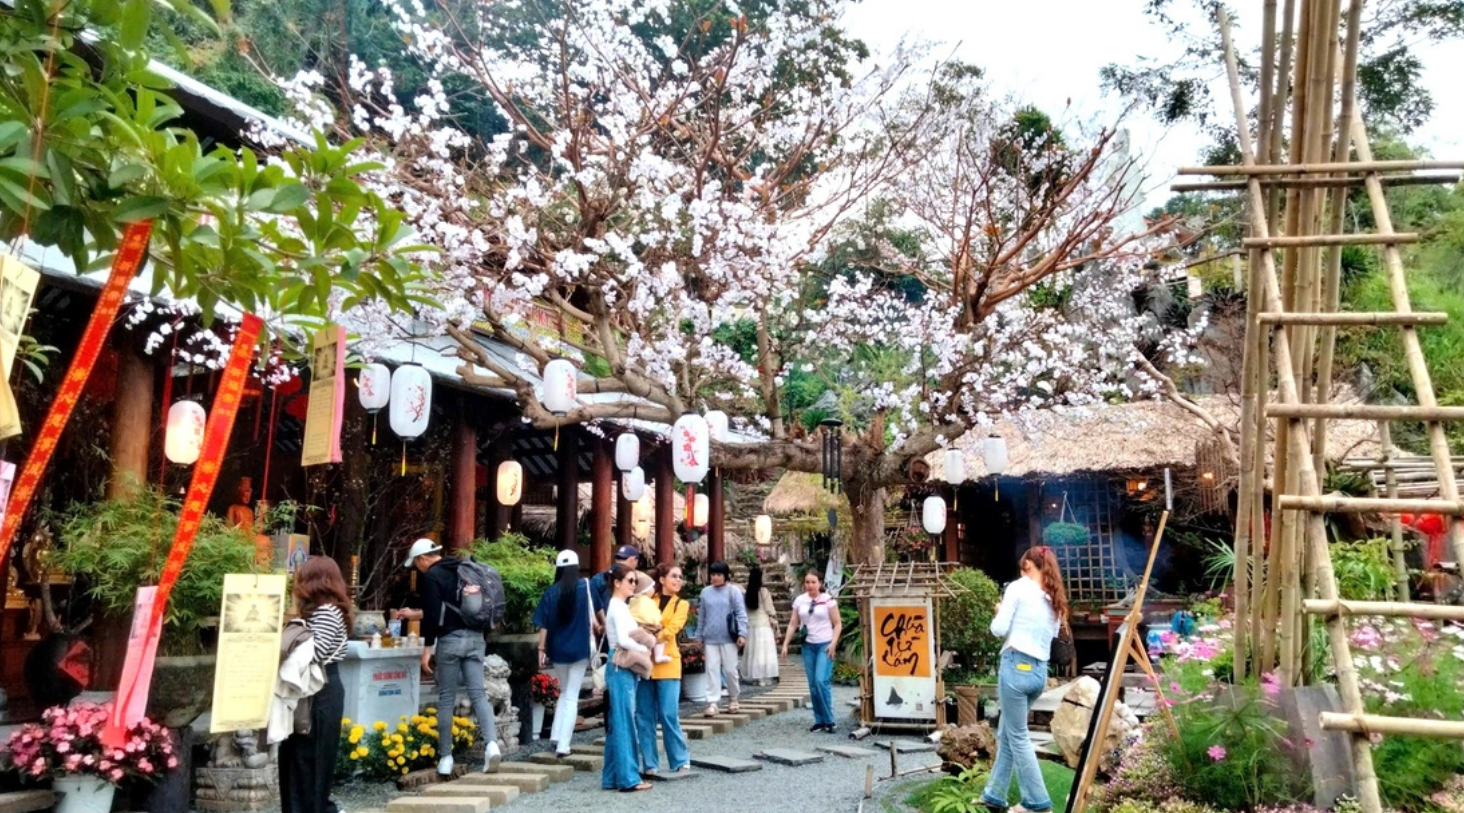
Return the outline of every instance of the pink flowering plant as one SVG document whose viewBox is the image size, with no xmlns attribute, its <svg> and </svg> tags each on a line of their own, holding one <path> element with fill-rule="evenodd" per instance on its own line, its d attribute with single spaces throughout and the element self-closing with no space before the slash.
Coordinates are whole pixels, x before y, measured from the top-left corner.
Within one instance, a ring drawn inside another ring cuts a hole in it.
<svg viewBox="0 0 1464 813">
<path fill-rule="evenodd" d="M 95 776 L 116 785 L 129 777 L 155 782 L 178 767 L 179 761 L 171 735 L 164 727 L 145 718 L 129 730 L 122 745 L 114 748 L 102 744 L 102 731 L 112 711 L 112 704 L 76 703 L 69 706 L 50 708 L 43 712 L 41 722 L 26 725 L 11 735 L 0 751 L 8 767 L 31 779 L 55 778 L 70 775 Z"/>
</svg>

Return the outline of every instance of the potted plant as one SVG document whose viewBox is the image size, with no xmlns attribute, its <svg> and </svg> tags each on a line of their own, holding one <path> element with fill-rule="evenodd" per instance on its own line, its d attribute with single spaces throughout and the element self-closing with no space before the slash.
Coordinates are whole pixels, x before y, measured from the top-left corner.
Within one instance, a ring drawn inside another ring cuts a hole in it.
<svg viewBox="0 0 1464 813">
<path fill-rule="evenodd" d="M 2 749 L 7 767 L 32 780 L 50 778 L 61 797 L 54 810 L 58 813 L 106 813 L 110 810 L 117 785 L 129 777 L 154 783 L 180 765 L 170 733 L 162 726 L 145 718 L 127 731 L 125 747 L 115 748 L 104 745 L 101 740 L 103 729 L 112 711 L 112 705 L 80 702 L 67 707 L 52 707 L 43 712 L 41 724 L 28 724 L 11 734 Z"/>
<path fill-rule="evenodd" d="M 213 685 L 214 659 L 201 633 L 217 623 L 225 574 L 261 572 L 253 539 L 244 531 L 228 526 L 221 518 L 205 513 L 186 565 L 169 598 L 149 700 L 148 714 L 169 728 L 187 727 L 209 707 Z M 96 604 L 103 617 L 121 622 L 119 630 L 127 630 L 138 588 L 158 583 L 173 540 L 179 516 L 179 504 L 156 489 L 144 489 L 130 500 L 112 500 L 76 505 L 64 516 L 60 528 L 61 549 L 57 563 Z M 117 640 L 102 639 L 101 657 L 122 659 L 126 644 L 125 633 Z M 106 652 L 108 645 L 116 645 L 116 652 Z"/>
<path fill-rule="evenodd" d="M 511 682 L 521 687 L 538 671 L 537 634 L 532 622 L 533 614 L 541 597 L 553 583 L 555 572 L 554 551 L 530 547 L 528 537 L 509 531 L 494 541 L 478 540 L 470 550 L 473 560 L 493 567 L 502 579 L 506 600 L 504 627 L 489 637 L 489 651 L 502 657 L 512 668 Z"/>
<path fill-rule="evenodd" d="M 546 708 L 556 703 L 560 695 L 559 682 L 555 676 L 540 672 L 531 678 L 529 687 L 531 702 L 531 739 L 537 741 L 540 737 L 543 728 Z"/>
<path fill-rule="evenodd" d="M 692 702 L 701 702 L 706 698 L 707 686 L 705 651 L 702 642 L 690 639 L 684 639 L 679 642 L 682 667 L 682 699 Z"/>
</svg>

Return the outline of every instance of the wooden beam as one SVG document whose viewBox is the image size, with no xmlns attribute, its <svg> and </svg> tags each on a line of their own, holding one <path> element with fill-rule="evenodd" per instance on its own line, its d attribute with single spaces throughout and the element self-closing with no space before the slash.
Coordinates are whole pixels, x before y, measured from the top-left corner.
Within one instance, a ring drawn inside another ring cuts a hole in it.
<svg viewBox="0 0 1464 813">
<path fill-rule="evenodd" d="M 617 488 L 616 500 L 615 533 L 615 546 L 634 545 L 634 503 L 624 498 L 621 489 Z M 596 559 L 595 562 L 596 572 L 600 572 L 609 567 L 611 563 L 608 558 L 603 568 Z"/>
<path fill-rule="evenodd" d="M 1259 314 L 1260 323 L 1270 325 L 1352 326 L 1411 325 L 1439 326 L 1448 323 L 1449 315 L 1445 312 L 1414 312 L 1408 313 L 1386 312 L 1347 312 L 1325 313 L 1268 312 Z"/>
<path fill-rule="evenodd" d="M 1389 160 L 1385 161 L 1367 161 L 1255 165 L 1183 167 L 1176 171 L 1176 175 L 1221 176 L 1267 176 L 1313 174 L 1402 172 L 1425 170 L 1464 170 L 1464 161 Z"/>
<path fill-rule="evenodd" d="M 655 557 L 657 565 L 675 563 L 675 478 L 670 445 L 666 445 L 656 450 L 654 454 L 656 467 L 655 484 Z"/>
<path fill-rule="evenodd" d="M 561 432 L 558 440 L 557 459 L 558 463 L 556 513 L 557 544 L 558 550 L 572 550 L 577 546 L 579 513 L 578 502 L 579 437 L 575 431 Z"/>
<path fill-rule="evenodd" d="M 1415 233 L 1379 234 L 1373 233 L 1361 234 L 1324 234 L 1244 238 L 1241 244 L 1246 248 L 1297 248 L 1360 245 L 1380 245 L 1411 244 L 1421 242 L 1421 236 Z"/>
<path fill-rule="evenodd" d="M 613 460 L 606 439 L 595 438 L 590 441 L 593 445 L 592 477 L 591 535 L 590 558 L 599 573 L 608 568 L 610 564 L 600 567 L 601 562 L 610 563 L 613 544 L 612 507 L 616 494 Z"/>
<path fill-rule="evenodd" d="M 457 418 L 454 428 L 451 453 L 451 501 L 447 546 L 449 550 L 461 550 L 469 548 L 474 540 L 476 528 L 476 474 L 478 441 L 476 428 L 468 421 L 465 404 Z"/>
</svg>

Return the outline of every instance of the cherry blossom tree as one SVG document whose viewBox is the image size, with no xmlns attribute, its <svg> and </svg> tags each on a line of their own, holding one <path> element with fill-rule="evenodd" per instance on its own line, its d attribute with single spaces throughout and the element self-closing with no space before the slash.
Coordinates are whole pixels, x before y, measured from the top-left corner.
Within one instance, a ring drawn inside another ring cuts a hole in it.
<svg viewBox="0 0 1464 813">
<path fill-rule="evenodd" d="M 728 411 L 741 439 L 712 448 L 717 467 L 821 470 L 820 448 L 787 394 L 789 380 L 814 368 L 837 372 L 851 401 L 841 474 L 855 508 L 851 540 L 856 562 L 882 558 L 885 489 L 908 481 L 910 463 L 1007 411 L 1139 395 L 1153 384 L 1135 374 L 1141 343 L 1153 356 L 1184 351 L 1133 306 L 1132 292 L 1146 282 L 1145 264 L 1167 221 L 1139 235 L 1115 233 L 1114 222 L 1130 205 L 1132 166 L 1114 150 L 1114 129 L 1060 128 L 1038 112 L 994 101 L 971 66 L 940 65 L 931 72 L 915 49 L 874 57 L 840 31 L 837 0 L 562 0 L 424 6 L 416 0 L 388 0 L 405 45 L 432 73 L 427 92 L 404 103 L 389 71 L 352 61 L 347 88 L 324 88 L 322 77 L 299 77 L 296 91 L 328 91 L 347 113 L 340 128 L 370 138 L 389 169 L 365 181 L 403 210 L 421 239 L 437 247 L 435 305 L 423 314 L 459 339 L 463 378 L 474 385 L 513 389 L 527 420 L 539 427 L 637 418 L 669 424 L 686 411 Z M 449 86 L 464 80 L 494 102 L 510 128 L 484 144 L 451 127 Z M 580 369 L 581 404 L 564 416 L 550 413 L 525 370 L 540 370 L 555 357 L 569 357 Z M 393 315 L 385 304 L 364 302 L 353 309 L 372 335 L 387 335 Z M 472 333 L 484 333 L 518 352 L 517 367 L 485 352 Z M 525 326 L 546 319 L 569 327 L 551 339 Z M 316 126 L 329 123 L 329 107 L 315 105 Z M 872 351 L 887 363 L 863 363 Z"/>
</svg>

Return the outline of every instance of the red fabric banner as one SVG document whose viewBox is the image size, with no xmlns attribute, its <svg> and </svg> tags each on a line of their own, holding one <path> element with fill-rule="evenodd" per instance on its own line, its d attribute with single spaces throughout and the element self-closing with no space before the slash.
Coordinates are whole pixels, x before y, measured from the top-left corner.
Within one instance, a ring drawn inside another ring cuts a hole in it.
<svg viewBox="0 0 1464 813">
<path fill-rule="evenodd" d="M 174 539 L 153 599 L 145 633 L 138 635 L 138 623 L 134 618 L 134 635 L 143 641 L 156 642 L 159 638 L 170 592 L 181 574 L 220 473 L 221 464 L 226 452 L 262 327 L 261 318 L 245 313 L 207 419 L 204 440 L 182 508 Z M 103 742 L 114 744 L 124 737 L 126 729 L 137 723 L 146 704 L 152 669 L 138 669 L 129 676 L 124 670 L 124 679 L 119 689 L 112 717 L 103 733 Z"/>
<path fill-rule="evenodd" d="M 17 479 L 0 530 L 0 565 L 8 564 L 10 548 L 64 430 L 95 366 L 111 327 L 124 300 L 127 289 L 145 259 L 151 230 L 151 220 L 128 225 L 124 233 L 109 276 L 60 387 Z"/>
</svg>

